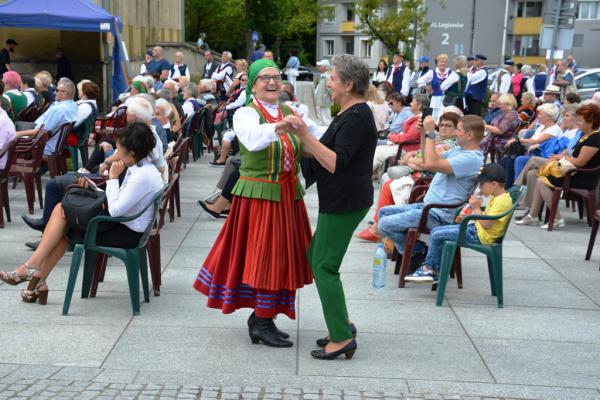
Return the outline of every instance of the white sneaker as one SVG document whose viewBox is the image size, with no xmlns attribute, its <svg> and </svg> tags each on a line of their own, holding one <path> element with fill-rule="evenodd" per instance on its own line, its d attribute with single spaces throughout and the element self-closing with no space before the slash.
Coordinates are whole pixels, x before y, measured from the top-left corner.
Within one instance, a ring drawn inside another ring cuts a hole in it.
<svg viewBox="0 0 600 400">
<path fill-rule="evenodd" d="M 559 218 L 561 219 L 555 219 L 553 227 L 553 229 L 565 227 L 565 222 L 564 218 Z M 545 224 L 539 227 L 542 229 L 548 229 L 549 225 L 548 223 Z"/>
<path fill-rule="evenodd" d="M 533 217 L 529 214 L 520 220 L 515 222 L 515 224 L 520 225 L 528 225 L 535 226 L 539 225 L 538 219 Z"/>
</svg>

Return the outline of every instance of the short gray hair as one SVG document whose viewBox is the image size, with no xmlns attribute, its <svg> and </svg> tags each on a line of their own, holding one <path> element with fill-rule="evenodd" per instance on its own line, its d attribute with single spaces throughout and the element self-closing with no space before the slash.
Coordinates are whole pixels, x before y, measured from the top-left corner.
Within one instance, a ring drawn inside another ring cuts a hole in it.
<svg viewBox="0 0 600 400">
<path fill-rule="evenodd" d="M 232 53 L 228 51 L 223 51 L 222 54 L 223 56 L 227 56 L 231 58 L 232 58 Z"/>
<path fill-rule="evenodd" d="M 134 96 L 134 97 L 138 97 L 146 100 L 150 103 L 153 108 L 155 107 L 155 101 L 156 101 L 155 97 L 150 94 L 144 93 L 139 93 Z"/>
<path fill-rule="evenodd" d="M 58 82 L 57 86 L 60 85 L 64 85 L 67 91 L 67 96 L 71 99 L 73 99 L 75 95 L 76 91 L 76 87 L 74 83 L 69 79 L 65 77 L 62 77 Z"/>
<path fill-rule="evenodd" d="M 368 66 L 366 63 L 356 56 L 347 54 L 338 54 L 333 57 L 332 62 L 332 66 L 335 68 L 340 80 L 344 83 L 352 82 L 352 92 L 360 97 L 364 97 L 368 89 L 370 82 L 370 71 Z"/>
<path fill-rule="evenodd" d="M 134 96 L 126 101 L 127 111 L 128 114 L 133 114 L 138 121 L 142 122 L 146 122 L 152 119 L 154 111 L 152 106 L 149 101 L 141 97 Z"/>
<path fill-rule="evenodd" d="M 157 98 L 160 98 L 165 100 L 169 102 L 172 102 L 172 97 L 171 93 L 169 89 L 160 89 L 156 94 Z"/>
<path fill-rule="evenodd" d="M 190 97 L 195 98 L 198 96 L 198 90 L 196 85 L 190 84 L 188 84 L 184 86 L 183 91 L 188 93 Z"/>
<path fill-rule="evenodd" d="M 199 84 L 205 86 L 210 92 L 214 92 L 216 87 L 215 82 L 214 80 L 210 79 L 202 79 Z"/>
<path fill-rule="evenodd" d="M 418 94 L 413 97 L 414 99 L 421 108 L 422 109 L 429 107 L 430 103 L 430 100 L 428 95 L 422 94 Z"/>
<path fill-rule="evenodd" d="M 559 109 L 555 104 L 549 103 L 545 103 L 541 105 L 537 108 L 538 113 L 539 113 L 543 112 L 555 121 L 557 121 L 560 115 L 560 113 Z"/>
<path fill-rule="evenodd" d="M 166 117 L 170 116 L 170 115 L 172 111 L 171 103 L 166 100 L 162 98 L 160 98 L 156 100 L 156 106 L 157 108 L 159 107 L 164 109 Z"/>
</svg>

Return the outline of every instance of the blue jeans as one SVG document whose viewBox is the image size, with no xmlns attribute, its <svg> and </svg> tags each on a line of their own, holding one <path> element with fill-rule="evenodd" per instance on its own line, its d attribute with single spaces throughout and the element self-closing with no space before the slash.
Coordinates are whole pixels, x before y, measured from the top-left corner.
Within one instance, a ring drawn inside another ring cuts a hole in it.
<svg viewBox="0 0 600 400">
<path fill-rule="evenodd" d="M 454 241 L 457 239 L 460 227 L 460 223 L 451 225 L 440 226 L 433 229 L 430 234 L 429 240 L 430 240 L 428 253 L 424 261 L 424 264 L 432 268 L 437 273 L 439 273 L 441 266 L 441 260 L 443 245 L 444 241 L 449 240 Z M 470 224 L 467 228 L 465 238 L 468 243 L 479 244 L 480 242 L 475 224 Z"/>
<path fill-rule="evenodd" d="M 407 228 L 417 228 L 425 205 L 424 203 L 415 203 L 413 204 L 399 205 L 382 207 L 379 212 L 379 222 L 378 227 L 381 233 L 393 241 L 399 253 L 403 254 L 404 250 L 404 242 Z M 454 210 L 438 209 L 432 209 L 429 213 L 429 217 L 427 222 L 427 226 L 430 230 L 436 227 L 453 223 L 455 214 Z M 413 249 L 413 254 L 424 253 L 424 242 L 417 241 Z"/>
</svg>

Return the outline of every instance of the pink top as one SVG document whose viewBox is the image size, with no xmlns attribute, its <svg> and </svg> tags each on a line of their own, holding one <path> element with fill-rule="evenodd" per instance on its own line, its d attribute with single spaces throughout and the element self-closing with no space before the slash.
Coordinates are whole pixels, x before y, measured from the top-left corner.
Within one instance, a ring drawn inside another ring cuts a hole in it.
<svg viewBox="0 0 600 400">
<path fill-rule="evenodd" d="M 8 145 L 16 136 L 15 126 L 7 114 L 4 110 L 0 108 L 0 154 L 4 151 Z M 3 170 L 5 168 L 8 154 L 4 154 L 0 159 L 0 170 Z"/>
</svg>

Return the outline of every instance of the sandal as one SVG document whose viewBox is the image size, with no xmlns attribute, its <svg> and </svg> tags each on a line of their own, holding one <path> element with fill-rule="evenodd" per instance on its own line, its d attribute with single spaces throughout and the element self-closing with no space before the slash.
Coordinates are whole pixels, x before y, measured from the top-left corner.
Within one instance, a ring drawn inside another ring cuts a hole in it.
<svg viewBox="0 0 600 400">
<path fill-rule="evenodd" d="M 32 281 L 34 272 L 39 272 L 39 268 L 34 266 L 30 266 L 26 261 L 24 264 L 27 270 L 27 274 L 25 276 L 21 275 L 15 270 L 11 272 L 0 271 L 0 279 L 6 283 L 13 286 L 17 285 L 26 281 Z"/>
<path fill-rule="evenodd" d="M 39 300 L 39 305 L 46 305 L 49 291 L 45 279 L 42 279 L 34 277 L 30 282 L 27 289 L 22 290 L 21 295 L 22 301 L 28 303 L 34 303 Z"/>
</svg>

